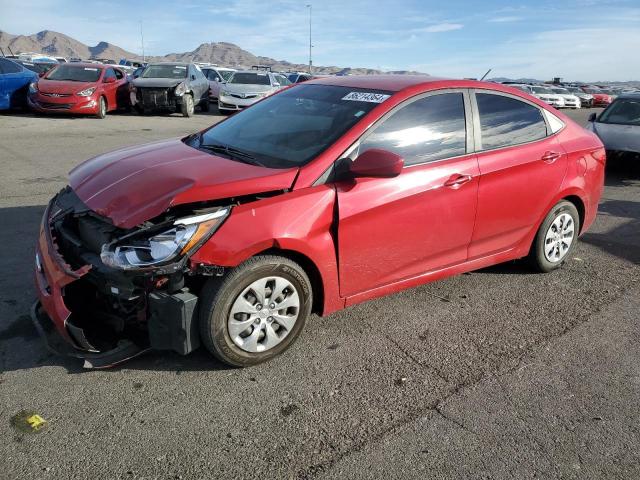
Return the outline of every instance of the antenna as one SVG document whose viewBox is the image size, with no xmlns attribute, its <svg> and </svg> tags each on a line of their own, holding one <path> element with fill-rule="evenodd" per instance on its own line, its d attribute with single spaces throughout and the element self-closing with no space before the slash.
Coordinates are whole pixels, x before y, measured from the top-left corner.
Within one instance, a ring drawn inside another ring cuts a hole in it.
<svg viewBox="0 0 640 480">
<path fill-rule="evenodd" d="M 492 70 L 491 68 L 481 77 L 480 81 L 483 81 L 486 77 Z"/>
<path fill-rule="evenodd" d="M 313 73 L 312 72 L 312 4 L 308 4 L 305 6 L 309 8 L 309 74 Z"/>
</svg>

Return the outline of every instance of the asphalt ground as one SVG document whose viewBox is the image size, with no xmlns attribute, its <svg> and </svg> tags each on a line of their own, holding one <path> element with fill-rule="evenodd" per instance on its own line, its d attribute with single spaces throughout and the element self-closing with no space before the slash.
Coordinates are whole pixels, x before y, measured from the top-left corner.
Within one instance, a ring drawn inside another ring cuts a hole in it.
<svg viewBox="0 0 640 480">
<path fill-rule="evenodd" d="M 35 295 L 32 285 L 33 252 L 40 218 L 48 199 L 65 185 L 67 172 L 84 159 L 123 146 L 186 134 L 219 120 L 214 114 L 197 114 L 192 118 L 115 114 L 104 119 L 0 115 L 0 438 L 0 479 L 403 478 L 640 478 L 640 324 L 640 174 L 623 168 L 609 172 L 598 218 L 563 269 L 546 275 L 532 273 L 516 261 L 463 275 L 362 304 L 324 318 L 313 317 L 296 344 L 286 354 L 266 364 L 244 370 L 224 368 L 202 350 L 185 357 L 169 353 L 151 353 L 108 371 L 84 371 L 77 360 L 50 355 L 29 321 L 29 310 Z M 36 412 L 47 422 L 38 432 L 25 426 L 24 419 Z M 569 113 L 582 124 L 593 109 Z"/>
</svg>

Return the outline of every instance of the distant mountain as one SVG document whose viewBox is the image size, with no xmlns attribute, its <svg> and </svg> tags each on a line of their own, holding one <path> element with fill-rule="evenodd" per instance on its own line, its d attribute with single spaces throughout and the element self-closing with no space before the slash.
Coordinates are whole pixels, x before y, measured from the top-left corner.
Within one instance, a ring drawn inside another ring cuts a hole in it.
<svg viewBox="0 0 640 480">
<path fill-rule="evenodd" d="M 54 56 L 77 57 L 85 59 L 94 58 L 109 58 L 117 61 L 121 58 L 130 58 L 138 56 L 119 47 L 106 42 L 100 42 L 96 46 L 90 47 L 66 35 L 48 30 L 44 30 L 33 35 L 26 36 L 22 35 L 13 35 L 0 31 L 0 47 L 4 50 L 5 54 L 23 52 L 36 52 Z"/>
<path fill-rule="evenodd" d="M 68 36 L 61 33 L 46 30 L 36 34 L 27 36 L 21 35 L 13 35 L 0 31 L 0 46 L 6 54 L 24 52 L 41 52 L 52 56 L 77 57 L 84 59 L 95 58 L 105 58 L 117 61 L 124 58 L 141 60 L 140 56 L 107 42 L 100 42 L 95 47 L 90 47 Z M 266 65 L 280 71 L 295 70 L 307 71 L 308 65 L 302 64 L 296 64 L 283 60 L 277 60 L 267 57 L 257 56 L 245 50 L 234 44 L 225 42 L 204 43 L 191 52 L 173 53 L 163 56 L 147 57 L 147 61 L 186 61 L 207 62 L 230 67 L 245 67 L 249 68 L 253 65 Z M 384 72 L 373 69 L 330 66 L 314 66 L 313 73 L 328 74 L 361 74 L 394 73 L 402 74 L 419 73 L 406 71 Z"/>
</svg>

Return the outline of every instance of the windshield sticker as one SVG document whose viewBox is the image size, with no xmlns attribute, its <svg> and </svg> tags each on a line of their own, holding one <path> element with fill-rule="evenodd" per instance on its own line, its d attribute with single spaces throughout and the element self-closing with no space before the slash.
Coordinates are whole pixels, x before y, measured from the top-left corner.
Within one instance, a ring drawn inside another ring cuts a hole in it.
<svg viewBox="0 0 640 480">
<path fill-rule="evenodd" d="M 389 95 L 370 92 L 351 92 L 344 96 L 341 100 L 375 103 L 382 103 L 391 96 Z"/>
<path fill-rule="evenodd" d="M 359 111 L 353 115 L 356 117 L 359 117 L 363 115 L 366 112 L 364 111 Z"/>
<path fill-rule="evenodd" d="M 93 68 L 85 67 L 84 70 L 87 71 L 98 71 L 98 69 L 97 68 Z"/>
</svg>

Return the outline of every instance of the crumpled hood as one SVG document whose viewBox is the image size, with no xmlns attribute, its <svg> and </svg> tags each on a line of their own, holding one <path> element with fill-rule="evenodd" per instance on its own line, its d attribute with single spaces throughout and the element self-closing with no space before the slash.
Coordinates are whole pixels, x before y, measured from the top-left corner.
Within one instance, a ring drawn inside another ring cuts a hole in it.
<svg viewBox="0 0 640 480">
<path fill-rule="evenodd" d="M 246 93 L 261 93 L 275 91 L 275 88 L 269 85 L 245 84 L 234 84 L 226 83 L 222 85 L 222 89 L 231 93 L 239 94 Z"/>
<path fill-rule="evenodd" d="M 596 133 L 608 150 L 628 151 L 633 152 L 640 152 L 640 126 L 625 125 L 611 124 L 595 122 L 590 122 L 588 126 Z"/>
<path fill-rule="evenodd" d="M 68 81 L 50 80 L 42 78 L 37 81 L 38 90 L 43 93 L 52 93 L 70 95 L 75 94 L 89 88 L 96 86 L 96 82 L 84 82 Z"/>
<path fill-rule="evenodd" d="M 133 80 L 133 85 L 137 87 L 167 88 L 176 86 L 182 82 L 187 80 L 187 78 L 180 79 L 160 78 L 138 78 Z"/>
<path fill-rule="evenodd" d="M 145 145 L 126 148 L 95 157 L 79 165 L 70 172 L 70 185 L 78 196 L 87 206 L 100 215 L 110 218 L 115 225 L 124 228 L 130 228 L 159 215 L 168 208 L 175 205 L 234 197 L 291 188 L 298 169 L 273 169 L 251 165 L 209 154 L 188 146 L 178 139 L 172 139 Z"/>
</svg>

